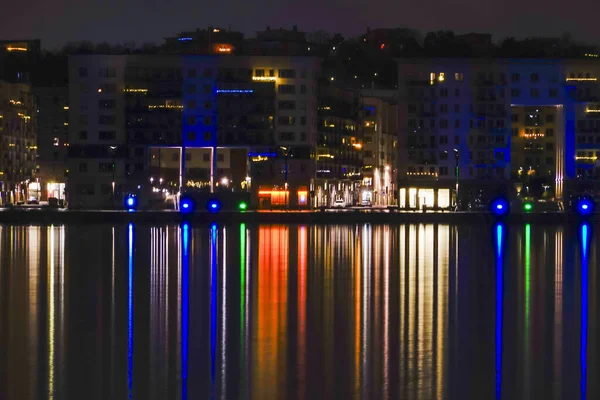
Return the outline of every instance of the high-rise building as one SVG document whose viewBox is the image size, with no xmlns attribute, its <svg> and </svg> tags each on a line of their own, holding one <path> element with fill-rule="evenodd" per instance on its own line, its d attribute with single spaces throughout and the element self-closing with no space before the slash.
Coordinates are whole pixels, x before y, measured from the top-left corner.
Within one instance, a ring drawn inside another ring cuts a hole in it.
<svg viewBox="0 0 600 400">
<path fill-rule="evenodd" d="M 456 195 L 463 206 L 480 207 L 492 196 L 500 192 L 562 200 L 570 193 L 593 190 L 600 173 L 597 167 L 597 151 L 600 147 L 600 121 L 597 112 L 600 90 L 597 80 L 600 74 L 600 63 L 590 60 L 504 59 L 422 59 L 399 61 L 399 109 L 401 125 L 399 135 L 399 199 L 401 208 L 446 207 L 456 204 Z"/>
<path fill-rule="evenodd" d="M 37 137 L 36 133 L 37 121 L 37 110 L 34 96 L 32 95 L 30 85 L 0 81 L 0 188 L 1 204 L 14 204 L 20 202 L 25 202 L 31 197 L 39 198 L 40 187 L 39 183 L 35 178 L 37 147 Z"/>
<path fill-rule="evenodd" d="M 126 194 L 139 194 L 141 206 L 155 206 L 159 203 L 169 203 L 176 194 L 182 191 L 251 191 L 253 204 L 258 207 L 310 207 L 309 191 L 314 189 L 315 168 L 314 150 L 316 139 L 316 84 L 320 69 L 319 60 L 309 57 L 254 57 L 142 55 L 84 55 L 71 57 L 69 64 L 69 174 L 68 191 L 71 207 L 92 208 L 119 207 Z"/>
</svg>

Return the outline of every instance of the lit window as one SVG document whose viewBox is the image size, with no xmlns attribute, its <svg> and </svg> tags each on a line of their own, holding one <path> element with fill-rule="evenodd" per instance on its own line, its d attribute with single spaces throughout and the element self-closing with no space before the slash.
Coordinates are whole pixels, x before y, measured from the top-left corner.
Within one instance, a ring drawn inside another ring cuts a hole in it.
<svg viewBox="0 0 600 400">
<path fill-rule="evenodd" d="M 54 137 L 53 145 L 55 146 L 59 146 L 59 139 L 58 137 Z"/>
</svg>

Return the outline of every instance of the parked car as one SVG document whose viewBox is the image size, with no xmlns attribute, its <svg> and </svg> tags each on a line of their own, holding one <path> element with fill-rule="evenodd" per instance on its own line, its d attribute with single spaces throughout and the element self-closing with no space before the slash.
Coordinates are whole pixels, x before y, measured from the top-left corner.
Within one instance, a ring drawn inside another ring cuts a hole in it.
<svg viewBox="0 0 600 400">
<path fill-rule="evenodd" d="M 346 206 L 346 202 L 342 199 L 338 199 L 334 201 L 333 208 L 345 208 Z"/>
<path fill-rule="evenodd" d="M 34 205 L 39 205 L 39 201 L 35 196 L 34 198 L 33 196 L 28 199 L 27 204 Z"/>
<path fill-rule="evenodd" d="M 372 203 L 370 199 L 364 199 L 363 201 L 362 199 L 361 205 L 364 207 L 371 207 L 372 205 Z"/>
</svg>

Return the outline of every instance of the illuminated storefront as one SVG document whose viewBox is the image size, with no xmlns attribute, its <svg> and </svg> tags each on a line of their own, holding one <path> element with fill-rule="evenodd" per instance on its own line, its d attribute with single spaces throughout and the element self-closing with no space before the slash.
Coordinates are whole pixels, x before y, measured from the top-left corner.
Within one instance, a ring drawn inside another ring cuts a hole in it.
<svg viewBox="0 0 600 400">
<path fill-rule="evenodd" d="M 65 183 L 49 183 L 45 186 L 47 186 L 47 198 L 55 198 L 60 200 L 64 200 L 65 198 Z"/>
<path fill-rule="evenodd" d="M 421 209 L 426 208 L 445 209 L 451 206 L 452 193 L 450 188 L 420 188 L 413 187 L 409 188 L 399 188 L 399 208 L 404 209 Z"/>
</svg>

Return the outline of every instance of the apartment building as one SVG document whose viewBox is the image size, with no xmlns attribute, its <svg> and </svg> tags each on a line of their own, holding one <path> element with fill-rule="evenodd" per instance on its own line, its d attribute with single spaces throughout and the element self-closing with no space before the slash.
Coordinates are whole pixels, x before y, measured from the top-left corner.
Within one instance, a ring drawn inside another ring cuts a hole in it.
<svg viewBox="0 0 600 400">
<path fill-rule="evenodd" d="M 393 90 L 369 90 L 361 90 L 364 111 L 363 116 L 363 132 L 364 136 L 363 155 L 363 181 L 361 193 L 361 203 L 386 206 L 396 204 L 397 198 L 395 189 L 397 168 L 396 164 L 398 133 L 398 115 L 397 92 Z"/>
<path fill-rule="evenodd" d="M 35 99 L 31 92 L 30 85 L 0 81 L 0 200 L 0 204 L 14 204 L 20 202 L 26 202 L 30 197 L 39 198 L 40 192 L 40 184 L 35 178 L 37 150 L 37 109 Z"/>
<path fill-rule="evenodd" d="M 430 60 L 399 60 L 399 109 L 401 125 L 399 135 L 399 195 L 401 208 L 448 207 L 460 201 L 461 205 L 476 207 L 478 198 L 481 202 L 499 192 L 563 200 L 568 193 L 592 189 L 597 178 L 596 131 L 600 128 L 597 124 L 596 103 L 600 95 L 597 80 L 600 64 L 591 60 L 505 59 L 430 59 Z"/>
<path fill-rule="evenodd" d="M 71 207 L 90 208 L 119 207 L 125 194 L 137 194 L 142 206 L 152 206 L 160 195 L 167 201 L 168 196 L 190 190 L 216 191 L 225 186 L 230 190 L 251 190 L 254 206 L 273 207 L 310 207 L 309 191 L 314 190 L 316 127 L 316 87 L 320 66 L 317 59 L 309 57 L 256 57 L 153 55 L 84 55 L 69 57 L 69 195 Z"/>
</svg>

